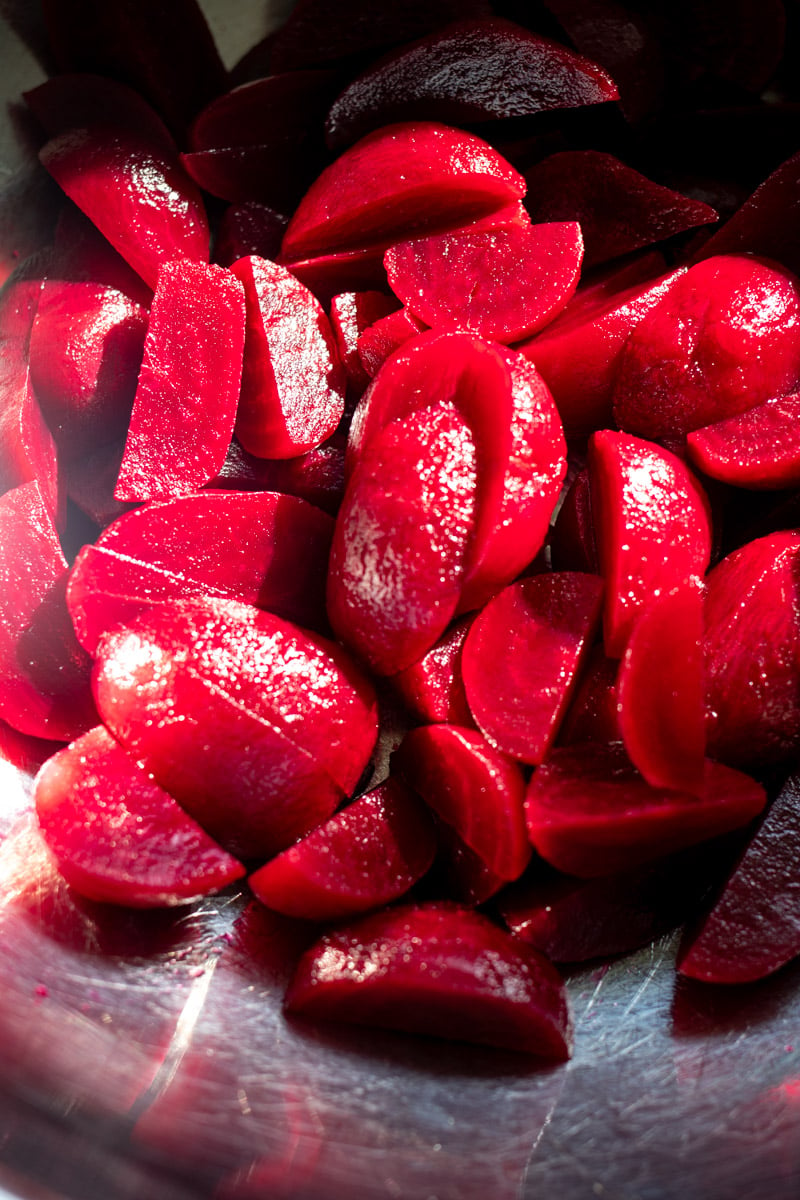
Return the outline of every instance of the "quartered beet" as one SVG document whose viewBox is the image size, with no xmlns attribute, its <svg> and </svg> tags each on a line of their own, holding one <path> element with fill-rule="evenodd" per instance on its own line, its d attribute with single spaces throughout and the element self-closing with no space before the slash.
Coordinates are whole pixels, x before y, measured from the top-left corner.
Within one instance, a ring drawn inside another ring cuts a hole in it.
<svg viewBox="0 0 800 1200">
<path fill-rule="evenodd" d="M 750 253 L 764 256 L 782 264 L 796 274 L 800 274 L 800 231 L 795 216 L 800 198 L 800 151 L 777 167 L 723 226 L 702 248 L 699 256 L 704 258 L 719 255 Z"/>
<path fill-rule="evenodd" d="M 48 760 L 36 778 L 34 798 L 40 829 L 64 879 L 81 895 L 91 900 L 135 907 L 158 907 L 189 902 L 221 889 L 246 874 L 243 866 L 219 847 L 100 725 Z"/>
<path fill-rule="evenodd" d="M 177 601 L 172 607 L 149 610 L 121 630 L 106 635 L 99 644 L 93 683 L 99 712 L 115 736 L 216 840 L 244 859 L 274 855 L 327 818 L 356 785 L 371 754 L 377 731 L 373 690 L 339 647 L 271 614 L 229 601 Z"/>
<path fill-rule="evenodd" d="M 156 500 L 189 493 L 209 482 L 222 466 L 232 434 L 239 397 L 245 341 L 245 300 L 243 288 L 229 272 L 217 266 L 177 261 L 162 267 L 152 306 L 137 389 L 115 495 L 120 500 Z"/>
<path fill-rule="evenodd" d="M 483 861 L 492 873 L 505 880 L 516 879 L 522 874 L 531 856 L 523 812 L 525 780 L 520 767 L 489 746 L 478 732 L 451 725 L 437 724 L 412 730 L 405 738 L 395 759 L 405 778 L 427 803 Z"/>
<path fill-rule="evenodd" d="M 512 584 L 487 604 L 474 620 L 463 646 L 462 675 L 467 701 L 474 720 L 491 744 L 510 756 L 528 764 L 540 763 L 549 751 L 572 694 L 583 659 L 599 623 L 602 601 L 602 582 L 597 576 L 574 573 L 539 574 Z"/>
<path fill-rule="evenodd" d="M 558 1059 L 568 1058 L 571 1047 L 571 1022 L 562 980 L 547 960 L 492 924 L 485 916 L 447 903 L 392 908 L 326 935 L 303 956 L 286 994 L 287 1012 L 323 1020 L 342 1021 L 487 1044 Z"/>
<path fill-rule="evenodd" d="M 585 744 L 553 750 L 546 763 L 536 769 L 528 788 L 525 807 L 529 835 L 535 849 L 549 864 L 568 874 L 586 878 L 614 874 L 745 826 L 763 809 L 767 793 L 755 780 L 722 764 L 706 759 L 702 786 L 697 794 L 650 787 L 629 761 L 621 744 Z"/>
<path fill-rule="evenodd" d="M 345 377 L 329 320 L 312 294 L 283 267 L 252 255 L 233 265 L 232 272 L 243 285 L 248 309 L 241 396 L 236 423 L 236 436 L 247 451 L 263 457 L 282 458 L 296 457 L 326 440 L 335 430 L 344 411 Z"/>
<path fill-rule="evenodd" d="M 147 608 L 170 606 L 174 600 L 213 596 L 261 607 L 304 626 L 325 630 L 324 588 L 333 524 L 331 517 L 299 498 L 270 492 L 209 492 L 148 504 L 119 518 L 93 543 L 82 548 L 72 568 L 67 591 L 67 601 L 78 638 L 87 651 L 93 654 L 103 633 L 125 624 Z"/>
<path fill-rule="evenodd" d="M 270 908 L 294 917 L 329 922 L 385 905 L 403 895 L 429 868 L 436 852 L 436 838 L 431 818 L 418 798 L 398 780 L 393 779 L 361 797 L 251 875 L 248 883 L 257 897 Z"/>
<path fill-rule="evenodd" d="M 474 723 L 468 707 L 461 677 L 461 654 L 466 636 L 472 622 L 472 616 L 467 616 L 454 623 L 450 628 L 421 659 L 392 677 L 391 684 L 411 713 L 424 723 L 445 723 L 473 728 Z"/>
<path fill-rule="evenodd" d="M 800 953 L 800 882 L 796 871 L 800 848 L 800 791 L 797 776 L 791 776 L 775 799 L 708 912 L 686 935 L 679 952 L 677 967 L 681 974 L 704 982 L 721 983 L 742 983 L 760 979 L 773 973 Z"/>
<path fill-rule="evenodd" d="M 580 227 L 572 221 L 546 224 L 475 230 L 459 230 L 399 243 L 388 250 L 384 260 L 390 287 L 409 310 L 430 327 L 468 329 L 488 339 L 510 344 L 531 335 L 555 317 L 574 292 L 578 282 L 583 251 Z"/>
<path fill-rule="evenodd" d="M 694 431 L 687 436 L 687 446 L 690 459 L 703 472 L 713 478 L 737 487 L 755 489 L 778 489 L 800 486 L 800 392 L 767 402 L 744 413 Z"/>
</svg>

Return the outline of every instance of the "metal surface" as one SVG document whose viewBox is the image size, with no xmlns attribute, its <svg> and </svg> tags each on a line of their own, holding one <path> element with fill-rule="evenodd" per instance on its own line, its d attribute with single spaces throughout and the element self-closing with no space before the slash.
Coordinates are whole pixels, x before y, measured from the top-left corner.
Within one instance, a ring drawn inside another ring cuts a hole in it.
<svg viewBox="0 0 800 1200">
<path fill-rule="evenodd" d="M 309 932 L 231 896 L 174 914 L 127 915 L 76 902 L 48 867 L 31 822 L 25 775 L 8 771 L 0 780 L 0 1183 L 11 1195 L 82 1200 L 179 1200 L 286 1197 L 302 1200 L 522 1200 L 679 1200 L 793 1200 L 800 1192 L 800 966 L 760 985 L 721 991 L 675 982 L 675 938 L 611 965 L 580 970 L 568 979 L 576 1020 L 575 1058 L 565 1066 L 545 1067 L 514 1055 L 390 1034 L 317 1027 L 283 1018 L 280 1005 L 288 964 Z M 25 44 L 39 45 L 32 5 L 5 3 L 0 39 L 4 84 L 11 101 L 0 137 L 0 237 L 5 253 L 24 253 L 46 225 L 49 188 L 31 164 L 24 123 L 13 103 L 20 89 L 40 79 L 42 69 Z M 263 5 L 221 3 L 206 5 L 229 63 L 264 29 Z M 36 213 L 21 197 L 44 200 Z"/>
</svg>

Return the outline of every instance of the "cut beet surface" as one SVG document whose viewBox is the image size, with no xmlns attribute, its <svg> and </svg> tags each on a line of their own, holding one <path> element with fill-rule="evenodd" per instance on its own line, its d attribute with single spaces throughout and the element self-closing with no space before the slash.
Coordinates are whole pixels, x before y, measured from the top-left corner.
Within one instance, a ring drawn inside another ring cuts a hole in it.
<svg viewBox="0 0 800 1200">
<path fill-rule="evenodd" d="M 602 645 L 596 645 L 591 648 L 572 700 L 561 726 L 557 741 L 562 745 L 573 745 L 585 742 L 607 743 L 621 740 L 617 699 L 617 682 L 619 662 L 605 655 Z"/>
<path fill-rule="evenodd" d="M 376 372 L 367 370 L 359 354 L 359 341 L 365 331 L 383 318 L 397 310 L 397 301 L 386 293 L 374 290 L 345 292 L 333 297 L 330 310 L 331 324 L 335 335 L 340 358 L 347 377 L 348 402 L 352 404 L 363 392 Z"/>
<path fill-rule="evenodd" d="M 299 498 L 270 492 L 209 492 L 151 504 L 125 515 L 109 526 L 95 543 L 82 548 L 71 571 L 66 598 L 78 638 L 89 653 L 93 653 L 102 634 L 125 623 L 147 608 L 169 606 L 173 601 L 205 595 L 231 599 L 269 610 L 301 625 L 323 630 L 328 627 L 324 604 L 324 586 L 333 525 L 331 517 Z"/>
<path fill-rule="evenodd" d="M 28 336 L 6 336 L 0 329 L 0 493 L 33 482 L 40 488 L 43 501 L 60 528 L 63 523 L 57 453 L 53 437 L 46 423 L 31 382 L 27 350 Z M 6 306 L 0 302 L 0 323 L 5 326 L 7 317 Z M 4 300 L 14 287 L 13 280 L 4 294 Z M 38 281 L 34 288 L 38 299 L 39 287 Z"/>
<path fill-rule="evenodd" d="M 571 1022 L 562 980 L 547 960 L 492 924 L 486 917 L 447 903 L 393 908 L 328 934 L 303 956 L 286 995 L 287 1012 L 323 1020 L 345 1021 L 487 1044 L 557 1059 L 568 1058 L 571 1047 Z"/>
<path fill-rule="evenodd" d="M 35 805 L 42 833 L 63 877 L 79 894 L 91 900 L 135 907 L 156 907 L 186 903 L 221 889 L 245 874 L 244 867 L 214 843 L 166 792 L 162 790 L 102 727 L 97 727 L 48 760 L 37 777 L 35 788 Z"/>
<path fill-rule="evenodd" d="M 423 723 L 445 723 L 473 728 L 474 724 L 468 707 L 461 677 L 460 661 L 463 644 L 473 619 L 469 616 L 458 620 L 420 660 L 392 677 L 391 684 L 412 714 Z"/>
<path fill-rule="evenodd" d="M 709 476 L 736 487 L 768 490 L 800 486 L 800 394 L 795 393 L 753 408 L 744 413 L 690 433 L 686 439 L 690 460 Z"/>
<path fill-rule="evenodd" d="M 153 143 L 161 146 L 167 156 L 174 156 L 177 152 L 175 141 L 160 117 L 138 92 L 124 83 L 105 75 L 79 72 L 54 75 L 35 88 L 24 93 L 25 101 L 49 137 L 53 138 L 75 129 L 89 128 L 98 124 L 112 125 L 117 129 L 148 137 Z"/>
<path fill-rule="evenodd" d="M 363 370 L 368 379 L 373 379 L 389 357 L 412 338 L 425 331 L 426 325 L 403 307 L 382 317 L 366 328 L 358 340 L 358 357 Z"/>
<path fill-rule="evenodd" d="M 432 872 L 432 881 L 441 881 L 441 892 L 434 893 L 473 908 L 483 904 L 502 889 L 508 881 L 492 871 L 482 857 L 468 845 L 455 829 L 432 811 L 437 832 L 438 848 Z"/>
<path fill-rule="evenodd" d="M 698 795 L 650 787 L 632 765 L 620 744 L 604 745 L 586 744 L 556 749 L 534 773 L 527 793 L 525 806 L 529 835 L 536 850 L 549 864 L 568 874 L 588 878 L 629 870 L 641 864 L 747 825 L 764 808 L 767 793 L 754 779 L 723 765 L 706 759 L 703 785 Z"/>
<path fill-rule="evenodd" d="M 433 822 L 418 798 L 394 778 L 360 798 L 250 876 L 249 885 L 257 897 L 269 907 L 293 917 L 330 922 L 384 905 L 403 895 L 430 867 L 437 847 Z"/>
</svg>

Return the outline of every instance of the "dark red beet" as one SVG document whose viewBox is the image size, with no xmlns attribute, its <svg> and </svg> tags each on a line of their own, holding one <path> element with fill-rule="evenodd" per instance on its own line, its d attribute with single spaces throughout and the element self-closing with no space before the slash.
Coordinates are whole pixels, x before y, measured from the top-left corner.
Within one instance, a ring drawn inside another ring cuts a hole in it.
<svg viewBox="0 0 800 1200">
<path fill-rule="evenodd" d="M 607 743 L 621 740 L 619 726 L 616 685 L 619 666 L 618 660 L 607 658 L 601 645 L 591 647 L 571 704 L 564 718 L 557 741 L 563 745 L 573 745 L 585 742 L 596 742 Z"/>
<path fill-rule="evenodd" d="M 358 352 L 359 360 L 368 379 L 374 378 L 387 359 L 410 339 L 425 331 L 426 325 L 403 307 L 384 316 L 365 329 L 358 341 Z"/>
<path fill-rule="evenodd" d="M 208 492 L 147 505 L 116 520 L 94 544 L 83 547 L 71 571 L 67 594 L 68 605 L 80 643 L 93 654 L 103 633 L 126 624 L 146 608 L 168 606 L 178 599 L 190 599 L 205 595 L 235 600 L 270 610 L 301 625 L 324 630 L 327 626 L 323 597 L 328 555 L 333 529 L 332 518 L 298 498 L 267 492 Z"/>
<path fill-rule="evenodd" d="M 796 393 L 753 408 L 742 414 L 692 432 L 686 437 L 690 460 L 707 475 L 737 487 L 756 489 L 776 489 L 800 486 L 800 394 Z"/>
<path fill-rule="evenodd" d="M 391 683 L 415 718 L 425 723 L 444 723 L 473 728 L 474 723 L 468 707 L 461 677 L 460 659 L 464 641 L 473 619 L 469 617 L 460 618 L 420 660 L 392 677 Z"/>
<path fill-rule="evenodd" d="M 703 258 L 714 256 L 749 252 L 776 260 L 796 274 L 800 274 L 800 231 L 795 216 L 800 199 L 800 151 L 776 168 L 724 225 L 702 248 L 699 256 Z"/>
<path fill-rule="evenodd" d="M 305 159 L 299 158 L 290 147 L 281 158 L 272 146 L 246 145 L 199 150 L 182 154 L 180 161 L 187 175 L 197 186 L 210 195 L 237 205 L 254 202 L 288 212 L 294 208 L 315 174 L 314 166 L 310 170 Z"/>
<path fill-rule="evenodd" d="M 299 259 L 287 260 L 290 270 L 323 304 L 327 304 L 344 289 L 355 291 L 388 289 L 383 263 L 384 246 L 379 246 L 367 249 L 339 252 Z"/>
<path fill-rule="evenodd" d="M 345 292 L 333 297 L 330 310 L 330 320 L 336 339 L 340 359 L 344 367 L 347 378 L 348 400 L 355 400 L 362 394 L 375 372 L 366 370 L 359 353 L 359 340 L 366 330 L 397 309 L 397 301 L 383 292 L 373 290 Z"/>
<path fill-rule="evenodd" d="M 189 147 L 192 152 L 228 147 L 257 146 L 267 147 L 287 164 L 294 158 L 307 158 L 310 152 L 308 137 L 314 126 L 320 126 L 331 101 L 339 89 L 339 74 L 331 71 L 301 71 L 269 75 L 238 87 L 214 98 L 196 117 L 190 130 Z"/>
<path fill-rule="evenodd" d="M 436 839 L 432 821 L 418 798 L 394 778 L 358 799 L 249 877 L 249 885 L 257 897 L 269 907 L 293 917 L 330 922 L 387 904 L 404 894 L 429 869 L 435 855 Z"/>
<path fill-rule="evenodd" d="M 146 136 L 161 147 L 168 156 L 174 156 L 178 152 L 175 142 L 161 118 L 139 93 L 121 81 L 102 74 L 80 73 L 66 73 L 53 76 L 35 88 L 24 93 L 25 101 L 50 139 L 75 129 L 88 128 L 99 124 L 110 125 L 127 132 Z"/>
<path fill-rule="evenodd" d="M 79 894 L 91 900 L 135 907 L 157 907 L 185 903 L 221 889 L 245 874 L 244 867 L 214 843 L 166 792 L 162 790 L 100 725 L 48 760 L 35 781 L 35 804 L 41 832 L 62 876 Z"/>
<path fill-rule="evenodd" d="M 536 575 L 513 584 L 487 604 L 474 621 L 465 641 L 462 657 L 462 673 L 466 697 L 474 719 L 489 742 L 512 757 L 528 764 L 540 763 L 549 751 L 569 702 L 583 658 L 594 637 L 601 614 L 602 582 L 597 576 L 565 573 Z"/>
<path fill-rule="evenodd" d="M 152 290 L 76 205 L 68 202 L 62 208 L 53 235 L 52 259 L 46 273 L 48 279 L 102 285 L 120 292 L 142 307 L 149 310 L 153 294 Z"/>
<path fill-rule="evenodd" d="M 492 871 L 482 857 L 468 846 L 455 829 L 433 812 L 438 842 L 438 849 L 432 873 L 434 881 L 441 880 L 442 888 L 441 895 L 462 904 L 473 907 L 483 904 L 502 889 L 507 881 Z"/>
<path fill-rule="evenodd" d="M 225 210 L 219 224 L 214 249 L 214 261 L 228 268 L 239 259 L 253 255 L 269 259 L 276 259 L 289 219 L 265 205 L 251 201 L 232 205 Z"/>
<path fill-rule="evenodd" d="M 549 543 L 552 568 L 557 571 L 580 571 L 595 574 L 600 574 L 592 513 L 590 480 L 588 469 L 584 466 L 578 470 L 567 490 L 552 528 Z"/>
<path fill-rule="evenodd" d="M 269 490 L 300 497 L 331 515 L 336 515 L 341 502 L 344 486 L 345 435 L 338 431 L 328 441 L 300 456 L 289 459 L 263 459 L 247 454 L 234 438 L 219 474 L 209 483 L 208 488 L 228 490 Z"/>
<path fill-rule="evenodd" d="M 560 1059 L 568 1057 L 571 1045 L 571 1023 L 561 977 L 543 957 L 496 927 L 485 916 L 448 904 L 398 907 L 368 917 L 324 937 L 303 956 L 287 992 L 286 1011 L 316 1019 L 352 1022 L 482 1043 Z"/>
</svg>

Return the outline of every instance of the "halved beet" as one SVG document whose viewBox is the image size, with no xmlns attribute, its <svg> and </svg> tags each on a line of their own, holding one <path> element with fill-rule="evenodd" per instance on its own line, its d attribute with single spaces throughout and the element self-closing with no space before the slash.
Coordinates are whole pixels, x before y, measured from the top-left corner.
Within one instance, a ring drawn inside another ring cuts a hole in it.
<svg viewBox="0 0 800 1200">
<path fill-rule="evenodd" d="M 800 275 L 800 231 L 795 216 L 800 197 L 800 151 L 777 167 L 722 227 L 702 246 L 699 257 L 705 258 L 717 255 L 751 253 L 774 259 L 795 273 Z"/>
<path fill-rule="evenodd" d="M 797 776 L 792 776 L 785 784 L 745 849 L 708 913 L 687 932 L 678 954 L 677 969 L 685 976 L 711 983 L 742 983 L 760 979 L 773 973 L 800 953 L 800 891 L 797 880 L 797 863 L 800 852 L 800 787 Z"/>
<path fill-rule="evenodd" d="M 614 415 L 621 429 L 650 438 L 682 437 L 693 430 L 737 414 L 792 391 L 800 382 L 800 283 L 785 267 L 747 255 L 717 255 L 694 265 L 635 327 L 621 356 L 614 392 Z"/>
<path fill-rule="evenodd" d="M 490 145 L 476 136 L 436 123 L 420 122 L 391 125 L 365 137 L 322 172 L 301 201 L 287 229 L 282 248 L 282 261 L 288 262 L 335 251 L 363 249 L 390 244 L 419 232 L 431 232 L 454 227 L 519 201 L 525 193 L 524 179 Z"/>
<path fill-rule="evenodd" d="M 597 576 L 574 573 L 541 574 L 514 583 L 489 602 L 470 627 L 462 652 L 462 678 L 472 717 L 491 744 L 512 757 L 528 764 L 540 763 L 548 753 L 569 702 L 585 654 L 594 639 L 601 612 L 603 584 Z"/>
<path fill-rule="evenodd" d="M 547 761 L 535 771 L 526 795 L 525 808 L 529 835 L 535 849 L 549 864 L 568 874 L 588 878 L 620 872 L 746 825 L 764 808 L 767 793 L 754 779 L 722 764 L 706 759 L 702 789 L 696 794 L 650 787 L 630 762 L 621 744 L 585 744 L 555 749 Z"/>
<path fill-rule="evenodd" d="M 99 124 L 112 125 L 117 129 L 148 137 L 169 155 L 178 153 L 175 141 L 161 118 L 139 93 L 125 83 L 108 75 L 85 72 L 69 72 L 55 75 L 23 94 L 26 102 L 50 139 L 75 129 L 92 127 Z"/>
<path fill-rule="evenodd" d="M 706 739 L 703 649 L 703 588 L 700 579 L 690 579 L 673 589 L 655 595 L 634 624 L 620 667 L 617 686 L 619 728 L 628 756 L 650 785 L 695 793 L 702 788 Z"/>
<path fill-rule="evenodd" d="M 326 440 L 334 432 L 344 411 L 345 377 L 329 321 L 316 298 L 282 266 L 251 255 L 235 264 L 231 271 L 244 286 L 247 308 L 247 325 L 241 395 L 236 423 L 236 434 L 243 447 L 255 455 L 276 458 L 294 458 Z"/>
<path fill-rule="evenodd" d="M 701 470 L 711 477 L 737 487 L 756 489 L 776 489 L 800 486 L 800 392 L 775 399 L 741 414 L 691 432 L 686 439 L 690 460 Z"/>
<path fill-rule="evenodd" d="M 711 549 L 710 509 L 705 493 L 686 465 L 674 455 L 649 441 L 605 429 L 591 436 L 589 461 L 593 510 L 601 568 L 606 584 L 604 619 L 605 652 L 611 657 L 621 657 L 637 617 L 655 593 L 669 590 L 693 576 L 703 576 L 708 565 Z"/>
<path fill-rule="evenodd" d="M 117 519 L 95 543 L 82 548 L 71 570 L 66 598 L 79 641 L 92 654 L 101 636 L 109 630 L 124 625 L 147 608 L 170 606 L 173 601 L 206 595 L 235 600 L 272 611 L 303 626 L 325 630 L 324 586 L 333 527 L 332 517 L 299 498 L 270 492 L 209 492 L 148 504 Z"/>
<path fill-rule="evenodd" d="M 228 205 L 220 220 L 214 247 L 214 261 L 228 268 L 241 258 L 253 255 L 273 260 L 277 257 L 289 219 L 274 209 L 256 201 Z"/>
<path fill-rule="evenodd" d="M 100 713 L 115 736 L 215 839 L 242 858 L 258 858 L 277 853 L 330 816 L 339 802 L 353 790 L 370 756 L 377 733 L 375 699 L 371 687 L 340 648 L 273 615 L 231 601 L 177 601 L 172 607 L 150 610 L 99 642 L 93 685 Z"/>
<path fill-rule="evenodd" d="M 40 829 L 64 879 L 81 895 L 91 900 L 134 907 L 158 907 L 186 903 L 221 889 L 245 874 L 245 867 L 220 848 L 100 725 L 48 760 L 36 778 L 34 798 Z"/>
<path fill-rule="evenodd" d="M 460 664 L 462 648 L 473 617 L 467 616 L 454 623 L 449 629 L 422 658 L 391 678 L 391 683 L 411 713 L 418 719 L 426 723 L 445 723 L 469 728 L 475 726 L 467 704 L 462 680 Z"/>
<path fill-rule="evenodd" d="M 325 936 L 303 956 L 289 987 L 285 1001 L 287 1012 L 325 1020 L 346 1021 L 487 1044 L 559 1059 L 568 1058 L 571 1047 L 571 1023 L 564 986 L 556 970 L 537 951 L 523 945 L 478 913 L 444 903 L 393 908 L 370 916 Z"/>
<path fill-rule="evenodd" d="M 489 746 L 478 732 L 443 723 L 418 728 L 408 733 L 395 757 L 402 774 L 428 804 L 484 862 L 490 871 L 504 880 L 516 879 L 522 874 L 532 855 L 523 814 L 525 779 L 519 766 Z"/>
<path fill-rule="evenodd" d="M 384 261 L 391 288 L 413 314 L 431 327 L 468 329 L 488 339 L 507 344 L 529 336 L 553 319 L 569 300 L 577 286 L 583 252 L 581 229 L 574 221 L 471 231 L 466 229 L 399 243 L 387 250 Z"/>
<path fill-rule="evenodd" d="M 231 438 L 238 405 L 245 340 L 245 300 L 243 287 L 227 270 L 213 265 L 176 261 L 162 267 L 153 302 L 126 444 L 115 495 L 120 500 L 154 500 L 190 493 L 209 481 L 222 467 Z"/>
<path fill-rule="evenodd" d="M 335 335 L 340 358 L 347 377 L 348 399 L 357 398 L 362 394 L 375 372 L 368 372 L 362 362 L 359 350 L 359 340 L 366 330 L 397 309 L 397 301 L 383 292 L 372 290 L 345 292 L 333 297 L 330 309 L 330 320 Z"/>
<path fill-rule="evenodd" d="M 393 779 L 361 797 L 251 875 L 248 883 L 257 897 L 269 907 L 292 917 L 330 922 L 384 905 L 406 893 L 429 869 L 437 847 L 432 821 L 419 799 L 397 779 Z"/>
<path fill-rule="evenodd" d="M 358 355 L 362 368 L 368 379 L 373 379 L 388 358 L 412 338 L 425 331 L 426 325 L 403 307 L 382 317 L 365 329 L 358 340 Z"/>
</svg>

